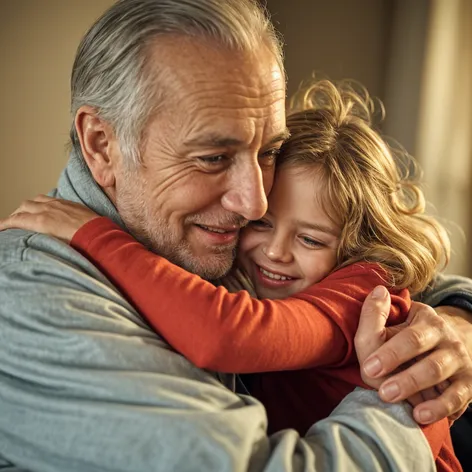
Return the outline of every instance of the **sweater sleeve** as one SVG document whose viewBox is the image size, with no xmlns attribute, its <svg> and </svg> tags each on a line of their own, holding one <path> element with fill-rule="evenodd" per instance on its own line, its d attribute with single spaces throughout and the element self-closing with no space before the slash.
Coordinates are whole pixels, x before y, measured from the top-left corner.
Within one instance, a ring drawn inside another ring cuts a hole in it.
<svg viewBox="0 0 472 472">
<path fill-rule="evenodd" d="M 434 307 L 448 305 L 454 306 L 472 312 L 472 280 L 468 278 L 454 275 L 449 275 L 438 273 L 428 288 L 416 296 L 416 300 Z"/>
<path fill-rule="evenodd" d="M 267 420 L 264 408 L 257 400 L 245 395 L 237 396 L 222 385 L 212 374 L 197 368 L 173 350 L 144 324 L 136 312 L 109 281 L 84 258 L 61 242 L 44 235 L 9 229 L 0 233 L 0 469 L 10 472 L 195 472 L 286 472 L 401 471 L 430 472 L 435 470 L 430 449 L 406 404 L 383 404 L 376 392 L 361 390 L 349 394 L 332 415 L 312 427 L 303 439 L 292 429 L 269 437 L 266 432 Z"/>
<path fill-rule="evenodd" d="M 83 226 L 74 236 L 71 245 L 87 257 L 126 295 L 153 327 L 177 350 L 199 367 L 215 371 L 242 373 L 300 369 L 318 366 L 340 365 L 352 356 L 354 336 L 362 303 L 368 292 L 382 280 L 369 265 L 357 267 L 353 266 L 338 271 L 299 295 L 283 300 L 260 300 L 252 298 L 244 291 L 232 294 L 223 287 L 216 287 L 196 275 L 192 274 L 147 250 L 127 233 L 106 218 L 97 218 Z M 401 306 L 403 299 L 398 297 Z M 405 314 L 408 308 L 404 303 Z"/>
</svg>

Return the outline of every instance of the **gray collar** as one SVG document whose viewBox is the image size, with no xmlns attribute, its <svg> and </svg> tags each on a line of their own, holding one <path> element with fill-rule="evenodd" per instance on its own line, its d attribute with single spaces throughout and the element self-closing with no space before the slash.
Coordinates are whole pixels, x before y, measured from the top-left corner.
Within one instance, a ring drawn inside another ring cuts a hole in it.
<svg viewBox="0 0 472 472">
<path fill-rule="evenodd" d="M 118 213 L 116 208 L 93 178 L 88 167 L 81 156 L 78 156 L 76 152 L 72 149 L 68 163 L 61 175 L 58 182 L 57 188 L 52 191 L 49 195 L 59 198 L 65 199 L 85 205 L 100 215 L 108 217 L 116 223 L 124 228 L 126 228 Z"/>
</svg>

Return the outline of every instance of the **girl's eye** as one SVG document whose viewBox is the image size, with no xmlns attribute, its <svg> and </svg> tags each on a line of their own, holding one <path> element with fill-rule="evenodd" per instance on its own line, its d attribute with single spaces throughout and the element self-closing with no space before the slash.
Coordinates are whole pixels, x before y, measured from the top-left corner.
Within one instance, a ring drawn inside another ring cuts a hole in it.
<svg viewBox="0 0 472 472">
<path fill-rule="evenodd" d="M 270 224 L 265 220 L 260 219 L 260 220 L 249 221 L 249 226 L 256 229 L 261 229 L 270 228 Z"/>
<path fill-rule="evenodd" d="M 321 242 L 311 238 L 304 236 L 300 237 L 300 238 L 304 244 L 308 246 L 314 248 L 318 248 L 323 247 L 326 245 L 325 244 Z"/>
</svg>

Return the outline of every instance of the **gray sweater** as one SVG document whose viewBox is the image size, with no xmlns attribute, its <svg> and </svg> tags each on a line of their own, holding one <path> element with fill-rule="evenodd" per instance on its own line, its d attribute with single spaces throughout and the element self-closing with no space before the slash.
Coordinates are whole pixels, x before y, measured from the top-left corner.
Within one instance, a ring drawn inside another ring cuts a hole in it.
<svg viewBox="0 0 472 472">
<path fill-rule="evenodd" d="M 254 398 L 235 394 L 223 385 L 213 373 L 198 369 L 156 335 L 116 289 L 92 264 L 66 244 L 44 235 L 17 230 L 0 232 L 0 471 L 64 472 L 237 471 L 338 471 L 435 470 L 428 444 L 412 419 L 408 405 L 384 405 L 374 392 L 359 390 L 349 395 L 329 417 L 313 426 L 304 439 L 289 430 L 267 437 L 264 407 Z M 80 159 L 72 156 L 53 195 L 82 203 L 122 225 L 116 210 L 97 185 Z M 469 281 L 456 279 L 448 288 L 447 295 L 453 294 L 457 284 L 468 293 L 472 292 Z"/>
</svg>

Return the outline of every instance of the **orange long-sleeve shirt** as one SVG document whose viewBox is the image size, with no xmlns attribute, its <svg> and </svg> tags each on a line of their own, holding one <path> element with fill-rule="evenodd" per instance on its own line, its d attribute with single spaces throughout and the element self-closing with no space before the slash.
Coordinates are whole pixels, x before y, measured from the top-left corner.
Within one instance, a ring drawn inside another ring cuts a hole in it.
<svg viewBox="0 0 472 472">
<path fill-rule="evenodd" d="M 365 298 L 376 285 L 383 284 L 382 270 L 375 264 L 357 264 L 338 270 L 303 292 L 283 300 L 260 300 L 252 298 L 247 292 L 230 293 L 223 287 L 218 287 L 150 252 L 107 218 L 97 218 L 83 226 L 74 236 L 71 245 L 91 259 L 128 298 L 156 330 L 178 351 L 200 368 L 223 372 L 242 373 L 269 372 L 258 376 L 253 382 L 252 391 L 266 406 L 271 430 L 293 427 L 303 434 L 316 420 L 326 417 L 342 399 L 357 386 L 367 387 L 362 382 L 353 343 L 362 304 Z M 453 453 L 447 421 L 443 421 L 424 430 L 436 457 L 439 470 L 461 470 Z M 391 291 L 392 305 L 388 324 L 398 324 L 406 319 L 410 305 L 408 290 Z"/>
</svg>

